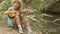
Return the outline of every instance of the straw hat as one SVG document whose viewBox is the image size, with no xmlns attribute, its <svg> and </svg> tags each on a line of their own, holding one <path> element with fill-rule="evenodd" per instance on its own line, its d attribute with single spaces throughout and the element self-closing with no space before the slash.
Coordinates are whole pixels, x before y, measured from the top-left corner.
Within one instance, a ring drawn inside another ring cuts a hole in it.
<svg viewBox="0 0 60 34">
<path fill-rule="evenodd" d="M 14 1 L 22 1 L 20 0 L 11 0 Z"/>
<path fill-rule="evenodd" d="M 11 0 L 12 2 L 10 3 L 13 3 L 15 1 L 20 1 L 21 3 L 21 0 Z"/>
</svg>

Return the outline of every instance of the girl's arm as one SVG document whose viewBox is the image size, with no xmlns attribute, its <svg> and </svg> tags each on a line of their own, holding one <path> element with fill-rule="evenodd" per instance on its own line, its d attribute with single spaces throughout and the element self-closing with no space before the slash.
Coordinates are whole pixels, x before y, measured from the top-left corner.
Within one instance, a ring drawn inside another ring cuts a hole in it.
<svg viewBox="0 0 60 34">
<path fill-rule="evenodd" d="M 10 9 L 8 9 L 4 14 L 8 15 L 10 13 Z"/>
<path fill-rule="evenodd" d="M 9 11 L 6 11 L 4 14 L 8 15 L 9 13 Z"/>
</svg>

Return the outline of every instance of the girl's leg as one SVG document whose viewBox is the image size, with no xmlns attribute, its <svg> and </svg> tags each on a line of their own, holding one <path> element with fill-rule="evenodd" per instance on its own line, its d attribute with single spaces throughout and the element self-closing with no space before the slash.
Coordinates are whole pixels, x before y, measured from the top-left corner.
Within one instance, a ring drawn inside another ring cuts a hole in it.
<svg viewBox="0 0 60 34">
<path fill-rule="evenodd" d="M 16 25 L 16 19 L 15 18 L 13 19 L 12 20 L 13 25 Z"/>
<path fill-rule="evenodd" d="M 17 25 L 19 29 L 19 33 L 23 33 L 22 27 L 21 26 L 21 22 L 19 16 L 17 16 L 15 17 Z"/>
<path fill-rule="evenodd" d="M 32 32 L 32 30 L 30 26 L 30 24 L 28 20 L 29 19 L 24 18 L 23 22 L 24 21 L 25 21 L 27 28 L 28 32 Z"/>
</svg>

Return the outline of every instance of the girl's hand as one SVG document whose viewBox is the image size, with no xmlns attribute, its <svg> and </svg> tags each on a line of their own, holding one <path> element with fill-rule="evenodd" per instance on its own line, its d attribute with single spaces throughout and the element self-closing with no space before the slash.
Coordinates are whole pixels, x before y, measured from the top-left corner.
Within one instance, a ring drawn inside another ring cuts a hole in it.
<svg viewBox="0 0 60 34">
<path fill-rule="evenodd" d="M 24 15 L 22 14 L 19 16 L 24 17 Z"/>
</svg>

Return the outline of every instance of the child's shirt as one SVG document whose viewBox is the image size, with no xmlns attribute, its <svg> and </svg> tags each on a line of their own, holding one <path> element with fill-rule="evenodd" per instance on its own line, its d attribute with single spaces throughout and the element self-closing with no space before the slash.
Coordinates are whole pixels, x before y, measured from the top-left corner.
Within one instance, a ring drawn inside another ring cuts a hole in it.
<svg viewBox="0 0 60 34">
<path fill-rule="evenodd" d="M 19 11 L 16 11 L 12 8 L 14 7 L 10 7 L 7 12 L 11 12 L 9 15 L 8 13 L 8 17 L 13 18 L 16 16 L 19 16 L 20 15 Z"/>
</svg>

